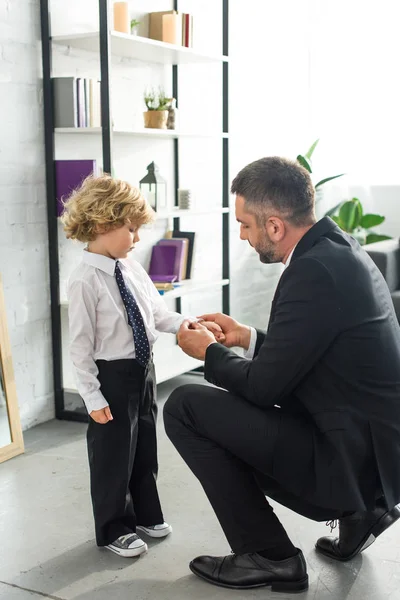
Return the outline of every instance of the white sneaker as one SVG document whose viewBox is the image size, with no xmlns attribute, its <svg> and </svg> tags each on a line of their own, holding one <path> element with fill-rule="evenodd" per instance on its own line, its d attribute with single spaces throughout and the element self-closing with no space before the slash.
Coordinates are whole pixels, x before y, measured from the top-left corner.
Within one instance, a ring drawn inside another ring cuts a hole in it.
<svg viewBox="0 0 400 600">
<path fill-rule="evenodd" d="M 119 538 L 112 543 L 104 547 L 119 555 L 127 558 L 132 557 L 138 556 L 144 553 L 148 550 L 147 544 L 135 533 L 131 533 L 119 537 Z"/>
<path fill-rule="evenodd" d="M 155 538 L 162 538 L 168 536 L 172 531 L 172 527 L 164 522 L 164 523 L 151 526 L 146 526 L 138 525 L 136 530 L 143 532 L 149 536 Z"/>
</svg>

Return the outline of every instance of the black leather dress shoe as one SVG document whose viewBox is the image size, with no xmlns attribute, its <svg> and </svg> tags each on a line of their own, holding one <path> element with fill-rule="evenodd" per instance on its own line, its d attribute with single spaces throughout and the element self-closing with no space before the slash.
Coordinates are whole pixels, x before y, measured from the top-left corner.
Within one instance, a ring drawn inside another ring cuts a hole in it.
<svg viewBox="0 0 400 600">
<path fill-rule="evenodd" d="M 251 553 L 238 555 L 234 554 L 223 557 L 201 556 L 194 559 L 189 565 L 192 572 L 210 583 L 227 588 L 240 589 L 246 589 L 270 586 L 272 591 L 283 592 L 300 592 L 308 589 L 308 578 L 305 560 L 300 549 L 295 556 L 284 560 L 274 561 L 265 558 L 256 553 Z"/>
<path fill-rule="evenodd" d="M 339 537 L 321 537 L 316 543 L 316 549 L 321 553 L 331 558 L 341 561 L 348 561 L 371 545 L 375 540 L 382 533 L 396 521 L 400 518 L 400 503 L 389 511 L 382 505 L 377 507 L 372 511 L 365 513 L 358 513 L 339 519 Z"/>
</svg>

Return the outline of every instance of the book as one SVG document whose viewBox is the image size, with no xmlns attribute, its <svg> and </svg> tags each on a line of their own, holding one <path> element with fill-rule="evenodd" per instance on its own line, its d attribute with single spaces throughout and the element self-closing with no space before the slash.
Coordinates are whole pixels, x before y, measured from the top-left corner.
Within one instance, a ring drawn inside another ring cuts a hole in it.
<svg viewBox="0 0 400 600">
<path fill-rule="evenodd" d="M 172 282 L 171 276 L 176 279 L 178 275 L 176 272 L 176 260 L 177 246 L 162 246 L 157 244 L 153 245 L 149 270 L 149 277 L 155 282 Z"/>
<path fill-rule="evenodd" d="M 195 238 L 195 232 L 188 232 L 175 230 L 173 231 L 169 231 L 166 236 L 168 238 L 178 238 L 188 239 L 188 245 L 187 266 L 185 275 L 184 279 L 190 279 L 192 275 L 193 265 L 194 248 Z"/>
<path fill-rule="evenodd" d="M 101 100 L 100 81 L 92 79 L 90 79 L 90 115 L 89 126 L 92 127 L 97 128 L 101 127 Z"/>
<path fill-rule="evenodd" d="M 170 238 L 168 239 L 161 239 L 157 245 L 160 246 L 175 247 L 176 249 L 175 265 L 174 272 L 177 276 L 177 280 L 179 281 L 185 278 L 186 272 L 187 263 L 188 247 L 188 239 L 178 239 Z"/>
<path fill-rule="evenodd" d="M 75 77 L 52 77 L 54 109 L 54 126 L 58 128 L 65 128 L 70 127 L 74 128 L 78 127 L 77 94 L 77 86 Z"/>
<path fill-rule="evenodd" d="M 162 30 L 162 19 L 163 15 L 168 14 L 176 14 L 177 11 L 173 10 L 165 11 L 153 12 L 149 13 L 149 38 L 154 40 L 163 41 Z"/>
<path fill-rule="evenodd" d="M 78 123 L 78 127 L 86 127 L 85 122 L 86 122 L 85 109 L 85 84 L 83 78 L 77 78 L 77 103 Z"/>
<path fill-rule="evenodd" d="M 80 186 L 84 179 L 92 174 L 97 172 L 96 164 L 96 160 L 55 160 L 56 197 L 57 207 L 57 215 L 58 217 L 62 215 L 64 208 L 63 201 L 71 194 L 73 190 Z"/>
</svg>

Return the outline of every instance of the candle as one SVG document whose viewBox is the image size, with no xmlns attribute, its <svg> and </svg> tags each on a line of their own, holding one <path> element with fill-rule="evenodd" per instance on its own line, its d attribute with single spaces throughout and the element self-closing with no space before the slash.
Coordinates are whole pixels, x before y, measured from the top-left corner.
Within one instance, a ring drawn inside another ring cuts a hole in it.
<svg viewBox="0 0 400 600">
<path fill-rule="evenodd" d="M 182 45 L 182 15 L 175 13 L 173 14 L 166 14 L 162 16 L 162 41 L 165 42 L 176 45 Z"/>
<path fill-rule="evenodd" d="M 130 33 L 130 29 L 129 10 L 128 2 L 114 2 L 114 30 L 119 32 L 126 33 Z"/>
</svg>

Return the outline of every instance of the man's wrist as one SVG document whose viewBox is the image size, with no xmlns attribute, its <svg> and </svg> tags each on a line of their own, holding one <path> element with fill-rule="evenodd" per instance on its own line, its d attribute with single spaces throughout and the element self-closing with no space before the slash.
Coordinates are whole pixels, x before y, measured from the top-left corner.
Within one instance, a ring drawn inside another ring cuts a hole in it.
<svg viewBox="0 0 400 600">
<path fill-rule="evenodd" d="M 239 346 L 245 350 L 249 350 L 248 349 L 250 345 L 251 337 L 251 328 L 248 326 L 242 325 L 244 326 L 241 326 L 242 329 L 240 333 L 240 342 Z"/>
</svg>

